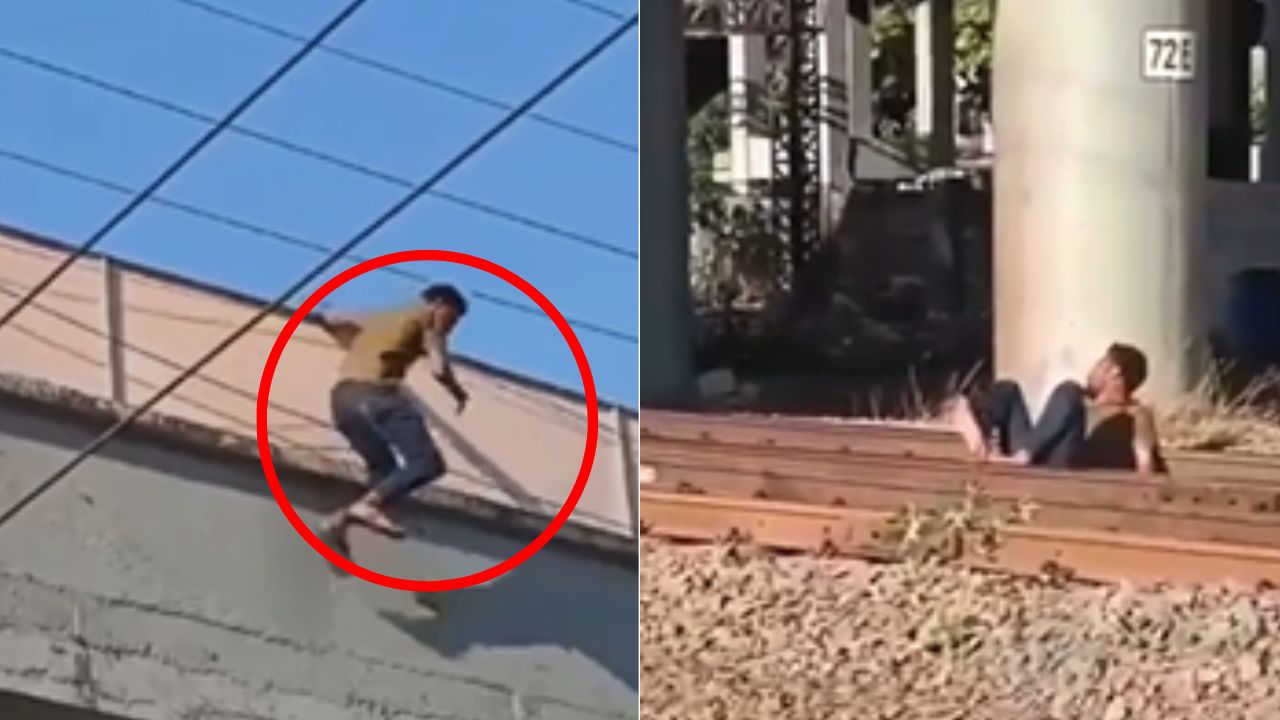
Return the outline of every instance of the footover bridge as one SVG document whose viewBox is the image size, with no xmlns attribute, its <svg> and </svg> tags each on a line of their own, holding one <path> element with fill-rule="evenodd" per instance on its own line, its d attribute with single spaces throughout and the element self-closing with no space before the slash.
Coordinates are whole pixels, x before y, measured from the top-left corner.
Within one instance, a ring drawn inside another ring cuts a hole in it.
<svg viewBox="0 0 1280 720">
<path fill-rule="evenodd" d="M 594 471 L 578 510 L 556 539 L 516 570 L 479 587 L 436 594 L 427 601 L 338 573 L 287 523 L 263 477 L 252 429 L 257 377 L 274 332 L 269 327 L 171 396 L 159 412 L 133 427 L 0 529 L 0 717 L 46 720 L 348 720 L 453 718 L 471 720 L 624 720 L 637 717 L 637 575 L 626 437 L 635 417 L 613 407 L 588 408 L 578 399 L 463 361 L 458 372 L 471 374 L 474 417 L 448 418 L 440 438 L 454 473 L 400 518 L 411 531 L 404 542 L 354 530 L 354 559 L 375 572 L 412 579 L 448 579 L 484 570 L 511 556 L 544 529 L 576 478 L 587 412 L 599 412 L 601 431 Z M 0 332 L 0 508 L 9 508 L 177 370 L 167 365 L 203 351 L 253 307 L 239 299 L 89 257 L 72 269 L 23 315 Z M 321 424 L 330 351 L 306 330 L 292 340 L 272 393 L 272 435 L 281 482 L 302 519 L 312 524 L 360 493 L 360 485 L 335 436 Z M 46 273 L 59 254 L 53 244 L 0 237 L 0 280 L 9 292 Z"/>
</svg>

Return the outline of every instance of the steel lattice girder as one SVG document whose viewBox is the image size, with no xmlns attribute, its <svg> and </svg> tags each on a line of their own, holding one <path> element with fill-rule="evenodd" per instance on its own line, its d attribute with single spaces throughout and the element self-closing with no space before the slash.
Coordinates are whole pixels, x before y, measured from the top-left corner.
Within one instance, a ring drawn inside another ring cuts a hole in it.
<svg viewBox="0 0 1280 720">
<path fill-rule="evenodd" d="M 685 4 L 687 28 L 736 35 L 763 35 L 766 43 L 766 63 L 763 102 L 768 114 L 773 145 L 769 205 L 773 230 L 788 242 L 791 279 L 810 260 L 821 241 L 820 119 L 821 115 L 821 85 L 819 57 L 824 0 L 690 0 Z"/>
</svg>

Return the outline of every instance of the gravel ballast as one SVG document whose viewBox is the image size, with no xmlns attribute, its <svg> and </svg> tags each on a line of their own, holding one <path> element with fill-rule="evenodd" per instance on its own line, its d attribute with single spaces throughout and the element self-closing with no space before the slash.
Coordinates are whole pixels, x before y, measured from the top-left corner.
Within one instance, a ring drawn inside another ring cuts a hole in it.
<svg viewBox="0 0 1280 720">
<path fill-rule="evenodd" d="M 684 547 L 646 540 L 641 547 L 641 716 L 642 720 L 1163 720 L 1280 720 L 1280 595 L 1243 588 L 1150 588 L 1065 585 L 924 565 L 871 566 L 857 561 L 785 557 L 727 547 Z"/>
</svg>

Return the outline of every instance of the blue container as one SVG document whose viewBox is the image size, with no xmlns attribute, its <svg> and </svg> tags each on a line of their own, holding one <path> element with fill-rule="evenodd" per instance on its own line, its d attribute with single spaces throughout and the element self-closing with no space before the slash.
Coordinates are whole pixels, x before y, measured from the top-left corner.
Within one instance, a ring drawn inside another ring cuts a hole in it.
<svg viewBox="0 0 1280 720">
<path fill-rule="evenodd" d="M 1280 363 L 1280 269 L 1270 268 L 1252 268 L 1240 272 L 1231 278 L 1227 306 L 1227 339 L 1233 352 L 1239 359 L 1263 363 Z"/>
</svg>

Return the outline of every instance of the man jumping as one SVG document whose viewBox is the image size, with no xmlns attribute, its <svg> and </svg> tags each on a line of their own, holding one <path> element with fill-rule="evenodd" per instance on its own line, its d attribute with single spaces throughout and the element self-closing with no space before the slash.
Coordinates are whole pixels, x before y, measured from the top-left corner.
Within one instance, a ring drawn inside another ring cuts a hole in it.
<svg viewBox="0 0 1280 720">
<path fill-rule="evenodd" d="M 388 517 L 384 509 L 446 474 L 445 460 L 427 428 L 425 418 L 402 385 L 409 368 L 420 358 L 426 358 L 432 375 L 452 395 L 459 413 L 465 408 L 469 396 L 453 375 L 447 349 L 447 339 L 467 310 L 466 299 L 451 285 L 433 285 L 422 292 L 419 300 L 409 308 L 374 314 L 359 321 L 322 315 L 322 326 L 346 350 L 338 381 L 331 390 L 331 412 L 334 425 L 365 463 L 371 489 L 361 498 L 327 519 L 322 529 L 342 552 L 350 552 L 345 533 L 352 522 L 359 522 L 392 537 L 403 537 L 404 529 Z"/>
<path fill-rule="evenodd" d="M 1133 394 L 1146 380 L 1148 369 L 1147 357 L 1136 347 L 1115 342 L 1091 368 L 1084 385 L 1066 380 L 1054 388 L 1040 416 L 1033 423 L 1020 385 L 1010 380 L 998 380 L 984 393 L 960 396 L 955 403 L 953 419 L 971 452 L 980 459 L 1047 467 L 1132 470 L 1144 473 L 1163 472 L 1154 416 L 1150 408 L 1136 401 Z"/>
</svg>

